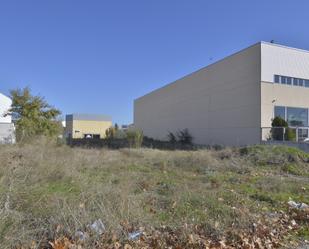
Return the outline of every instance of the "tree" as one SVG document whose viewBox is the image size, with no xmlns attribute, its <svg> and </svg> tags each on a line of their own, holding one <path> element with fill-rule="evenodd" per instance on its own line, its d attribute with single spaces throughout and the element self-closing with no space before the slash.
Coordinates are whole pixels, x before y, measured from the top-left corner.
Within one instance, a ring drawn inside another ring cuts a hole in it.
<svg viewBox="0 0 309 249">
<path fill-rule="evenodd" d="M 12 115 L 16 121 L 16 135 L 17 141 L 21 141 L 24 139 L 33 137 L 38 135 L 51 136 L 59 135 L 61 131 L 61 123 L 56 119 L 61 113 L 58 109 L 54 108 L 47 103 L 43 97 L 37 96 L 32 96 L 31 93 L 30 88 L 27 87 L 22 89 L 11 90 L 10 94 L 12 99 L 12 105 L 9 111 L 10 115 Z"/>
</svg>

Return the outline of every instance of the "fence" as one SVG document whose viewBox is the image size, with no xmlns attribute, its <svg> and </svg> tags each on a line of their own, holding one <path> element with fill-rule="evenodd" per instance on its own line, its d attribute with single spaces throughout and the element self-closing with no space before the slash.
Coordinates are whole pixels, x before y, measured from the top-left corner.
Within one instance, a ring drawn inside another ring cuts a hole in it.
<svg viewBox="0 0 309 249">
<path fill-rule="evenodd" d="M 261 140 L 262 142 L 269 141 L 283 141 L 301 143 L 309 143 L 309 127 L 262 127 L 261 130 Z"/>
</svg>

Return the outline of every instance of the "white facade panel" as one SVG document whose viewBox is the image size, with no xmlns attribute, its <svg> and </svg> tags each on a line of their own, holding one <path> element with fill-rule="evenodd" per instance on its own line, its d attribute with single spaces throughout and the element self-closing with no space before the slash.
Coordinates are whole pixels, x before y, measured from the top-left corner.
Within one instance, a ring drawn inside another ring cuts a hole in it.
<svg viewBox="0 0 309 249">
<path fill-rule="evenodd" d="M 12 123 L 11 116 L 5 116 L 6 112 L 7 113 L 11 106 L 12 102 L 12 100 L 6 96 L 0 93 L 0 123 Z"/>
<path fill-rule="evenodd" d="M 10 123 L 0 123 L 0 144 L 12 144 L 16 142 L 15 139 L 15 129 L 14 124 Z"/>
<path fill-rule="evenodd" d="M 305 79 L 309 79 L 309 51 L 293 48 L 283 46 L 275 44 L 271 44 L 263 42 L 261 44 L 261 61 L 262 65 L 261 72 L 261 82 L 274 82 L 274 75 L 288 76 L 292 77 Z"/>
</svg>

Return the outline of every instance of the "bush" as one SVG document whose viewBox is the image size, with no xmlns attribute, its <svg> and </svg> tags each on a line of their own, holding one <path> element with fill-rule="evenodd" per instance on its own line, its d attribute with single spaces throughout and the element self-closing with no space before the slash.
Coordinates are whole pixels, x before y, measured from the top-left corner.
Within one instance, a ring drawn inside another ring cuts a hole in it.
<svg viewBox="0 0 309 249">
<path fill-rule="evenodd" d="M 126 132 L 127 139 L 129 144 L 129 147 L 134 148 L 140 148 L 142 146 L 143 140 L 143 132 L 140 130 L 131 129 Z"/>
<path fill-rule="evenodd" d="M 292 129 L 288 128 L 288 124 L 285 120 L 280 117 L 275 117 L 272 122 L 272 124 L 271 135 L 273 140 L 277 140 L 281 141 L 285 139 L 285 140 L 290 141 L 294 141 L 296 137 L 296 135 Z"/>
<path fill-rule="evenodd" d="M 193 136 L 190 134 L 188 129 L 186 127 L 186 129 L 178 131 L 177 133 L 177 137 L 179 142 L 184 145 L 192 145 L 193 143 Z"/>
<path fill-rule="evenodd" d="M 168 141 L 172 144 L 176 144 L 177 143 L 177 139 L 174 133 L 170 132 L 169 132 L 167 136 L 168 137 Z"/>
<path fill-rule="evenodd" d="M 105 138 L 108 139 L 113 139 L 115 137 L 116 131 L 115 127 L 112 127 L 108 128 L 105 132 Z"/>
</svg>

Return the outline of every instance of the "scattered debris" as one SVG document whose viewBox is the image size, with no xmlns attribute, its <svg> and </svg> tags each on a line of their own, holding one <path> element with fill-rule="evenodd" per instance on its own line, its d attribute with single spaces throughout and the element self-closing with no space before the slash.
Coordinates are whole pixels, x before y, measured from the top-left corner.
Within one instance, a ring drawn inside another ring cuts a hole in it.
<svg viewBox="0 0 309 249">
<path fill-rule="evenodd" d="M 308 205 L 304 203 L 297 203 L 293 201 L 289 201 L 288 204 L 291 208 L 302 210 L 309 209 L 309 205 Z"/>
<path fill-rule="evenodd" d="M 105 232 L 101 237 L 96 239 L 96 248 L 100 249 L 107 248 L 123 249 L 142 248 L 198 248 L 227 249 L 244 248 L 251 249 L 274 248 L 280 248 L 285 237 L 292 232 L 299 230 L 298 220 L 293 218 L 294 211 L 286 213 L 282 211 L 258 217 L 256 221 L 252 224 L 252 229 L 248 230 L 234 230 L 230 232 L 229 237 L 214 237 L 210 236 L 203 226 L 186 224 L 184 226 L 177 229 L 165 226 L 157 227 L 146 227 L 128 231 L 135 231 L 128 234 L 128 241 L 123 241 L 113 233 Z M 67 238 L 61 238 L 49 243 L 53 249 L 79 249 L 83 248 L 80 243 L 84 241 L 73 241 Z M 104 226 L 102 220 L 97 220 L 92 224 L 92 228 L 102 232 Z M 84 232 L 79 231 L 75 234 L 81 237 L 85 236 Z M 291 245 L 291 248 L 296 248 L 299 244 Z M 132 227 L 128 222 L 125 227 Z M 300 210 L 296 213 L 304 211 Z"/>
<path fill-rule="evenodd" d="M 135 240 L 139 238 L 142 234 L 142 232 L 136 231 L 137 232 L 129 233 L 128 236 L 130 240 Z"/>
<path fill-rule="evenodd" d="M 87 240 L 87 239 L 89 236 L 86 232 L 78 231 L 75 233 L 75 237 L 77 241 L 83 241 Z"/>
<path fill-rule="evenodd" d="M 94 223 L 90 225 L 89 226 L 91 230 L 99 235 L 102 235 L 106 230 L 105 226 L 101 219 L 97 219 L 99 220 L 94 221 Z"/>
</svg>

